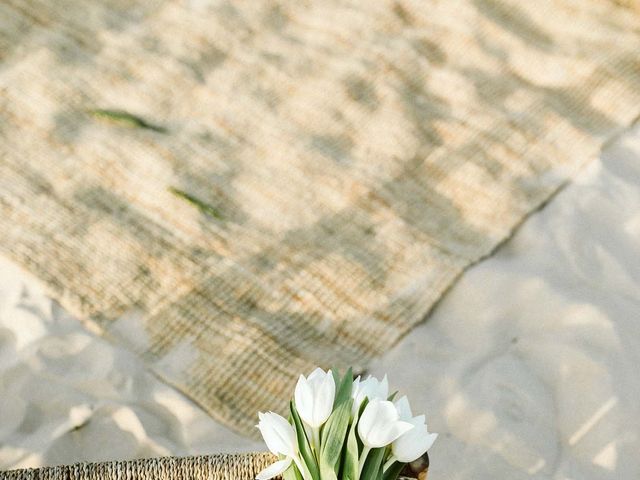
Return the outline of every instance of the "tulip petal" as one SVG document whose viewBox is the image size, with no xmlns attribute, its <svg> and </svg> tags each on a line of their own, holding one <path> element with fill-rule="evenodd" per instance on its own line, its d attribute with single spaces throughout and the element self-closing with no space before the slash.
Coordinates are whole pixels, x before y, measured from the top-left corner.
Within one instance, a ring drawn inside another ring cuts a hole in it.
<svg viewBox="0 0 640 480">
<path fill-rule="evenodd" d="M 312 382 L 318 379 L 322 380 L 325 377 L 326 373 L 325 371 L 318 367 L 308 376 L 307 381 Z M 331 373 L 330 369 L 328 373 Z"/>
<path fill-rule="evenodd" d="M 422 456 L 433 444 L 437 437 L 437 434 L 428 432 L 425 424 L 414 428 L 401 436 L 393 443 L 392 447 L 393 455 L 401 462 L 411 462 Z"/>
<path fill-rule="evenodd" d="M 306 378 L 301 374 L 299 378 L 295 390 L 294 395 L 296 406 L 300 416 L 306 425 L 317 428 L 324 424 L 332 412 L 336 389 L 334 377 L 331 371 L 325 372 L 321 369 L 317 368 Z"/>
<path fill-rule="evenodd" d="M 292 426 L 281 415 L 271 412 L 260 415 L 260 420 L 258 427 L 270 451 L 275 454 L 281 454 L 289 456 L 295 455 L 298 450 L 296 436 Z"/>
<path fill-rule="evenodd" d="M 311 386 L 306 378 L 302 375 L 300 375 L 294 391 L 294 397 L 296 402 L 296 406 L 300 411 L 300 408 L 311 405 L 313 398 L 313 392 Z"/>
<path fill-rule="evenodd" d="M 374 429 L 377 416 L 378 405 L 378 401 L 372 401 L 367 404 L 358 421 L 358 434 L 361 440 L 366 444 L 372 433 Z"/>
<path fill-rule="evenodd" d="M 294 390 L 295 404 L 300 416 L 305 423 L 309 424 L 312 422 L 313 414 L 313 409 L 314 399 L 313 390 L 308 380 L 301 374 Z"/>
<path fill-rule="evenodd" d="M 385 373 L 385 375 L 379 385 L 379 398 L 383 399 L 387 399 L 389 395 L 389 388 L 387 375 Z"/>
<path fill-rule="evenodd" d="M 366 397 L 370 401 L 375 399 L 382 400 L 388 400 L 388 381 L 386 375 L 381 382 L 376 377 L 368 376 L 365 380 L 361 380 L 359 376 L 354 382 L 352 392 L 352 398 L 354 399 L 353 416 L 358 411 L 360 406 Z"/>
<path fill-rule="evenodd" d="M 417 427 L 424 426 L 426 429 L 426 419 L 425 415 L 418 415 L 420 416 L 413 417 L 407 421 L 415 426 L 419 426 Z"/>
<path fill-rule="evenodd" d="M 437 433 L 431 433 L 427 435 L 427 439 L 425 440 L 423 445 L 424 447 L 424 452 L 421 453 L 421 455 L 425 453 L 428 449 L 429 450 L 435 441 L 437 439 L 438 435 Z"/>
<path fill-rule="evenodd" d="M 353 400 L 352 411 L 352 416 L 354 416 L 358 413 L 361 403 L 362 405 L 362 400 L 360 392 L 360 381 L 361 377 L 357 375 L 357 378 L 353 382 L 352 387 L 351 396 Z"/>
<path fill-rule="evenodd" d="M 382 444 L 382 446 L 390 444 L 397 439 L 402 435 L 415 428 L 414 425 L 408 422 L 399 421 L 393 423 L 389 429 L 381 436 L 380 441 Z"/>
<path fill-rule="evenodd" d="M 276 476 L 281 474 L 291 465 L 292 461 L 292 457 L 287 457 L 287 458 L 276 462 L 267 467 L 260 472 L 256 475 L 256 480 L 268 480 Z"/>
<path fill-rule="evenodd" d="M 401 420 L 405 421 L 409 421 L 413 418 L 409 402 L 407 397 L 403 396 L 398 400 L 394 402 L 394 406 L 395 406 Z"/>
<path fill-rule="evenodd" d="M 318 427 L 325 423 L 332 412 L 335 395 L 335 381 L 330 371 L 324 376 L 324 377 L 318 387 L 314 392 L 313 425 L 311 426 Z"/>
<path fill-rule="evenodd" d="M 398 413 L 392 402 L 388 401 L 383 401 L 375 399 L 368 403 L 358 423 L 358 433 L 362 441 L 367 447 L 374 448 L 379 448 L 387 445 L 391 443 L 401 435 L 414 427 L 411 423 L 398 420 Z"/>
</svg>

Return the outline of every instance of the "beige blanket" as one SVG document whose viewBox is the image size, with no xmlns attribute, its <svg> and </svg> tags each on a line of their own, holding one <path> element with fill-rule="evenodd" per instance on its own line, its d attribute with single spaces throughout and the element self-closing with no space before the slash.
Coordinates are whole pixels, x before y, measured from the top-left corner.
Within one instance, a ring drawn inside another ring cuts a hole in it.
<svg viewBox="0 0 640 480">
<path fill-rule="evenodd" d="M 44 281 L 61 303 L 97 330 L 141 354 L 161 378 L 183 390 L 217 418 L 241 431 L 250 432 L 258 410 L 283 409 L 297 374 L 316 365 L 364 365 L 419 322 L 465 267 L 490 253 L 528 213 L 540 206 L 608 139 L 640 113 L 640 19 L 630 8 L 607 0 L 544 0 L 512 2 L 495 0 L 333 1 L 103 0 L 1 0 L 0 5 L 0 251 L 21 262 Z"/>
</svg>

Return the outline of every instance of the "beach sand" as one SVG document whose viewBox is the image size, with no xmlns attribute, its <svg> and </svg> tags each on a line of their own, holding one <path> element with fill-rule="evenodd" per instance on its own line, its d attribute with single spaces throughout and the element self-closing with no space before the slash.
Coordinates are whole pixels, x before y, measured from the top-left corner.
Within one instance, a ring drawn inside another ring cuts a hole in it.
<svg viewBox="0 0 640 480">
<path fill-rule="evenodd" d="M 84 329 L 80 323 L 47 297 L 36 280 L 6 261 L 0 261 L 0 469 L 63 464 L 76 462 L 124 459 L 169 455 L 203 454 L 224 451 L 262 450 L 261 443 L 248 440 L 217 423 L 186 397 L 161 381 L 146 369 L 141 360 L 129 352 Z"/>
<path fill-rule="evenodd" d="M 388 372 L 397 389 L 408 392 L 417 410 L 426 411 L 430 429 L 443 433 L 431 450 L 432 466 L 429 479 L 640 479 L 640 246 L 640 126 L 606 149 L 599 159 L 587 166 L 576 181 L 556 196 L 543 210 L 531 216 L 514 236 L 491 257 L 467 271 L 438 306 L 431 316 L 371 369 L 376 375 Z"/>
<path fill-rule="evenodd" d="M 424 322 L 391 351 L 373 363 L 370 372 L 377 375 L 388 373 L 392 386 L 410 397 L 415 412 L 426 412 L 430 429 L 441 434 L 431 451 L 430 479 L 640 479 L 640 276 L 640 125 L 614 142 L 542 210 L 531 216 L 511 239 L 492 256 L 468 270 Z M 262 444 L 236 435 L 207 416 L 196 405 L 148 372 L 136 357 L 86 330 L 45 295 L 36 280 L 6 261 L 0 261 L 0 469 L 150 456 L 262 450 Z"/>
</svg>

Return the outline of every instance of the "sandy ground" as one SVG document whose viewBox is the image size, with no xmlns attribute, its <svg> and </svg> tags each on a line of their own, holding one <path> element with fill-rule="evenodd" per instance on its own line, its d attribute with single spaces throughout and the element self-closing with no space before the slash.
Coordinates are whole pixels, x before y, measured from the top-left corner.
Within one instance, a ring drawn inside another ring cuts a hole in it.
<svg viewBox="0 0 640 480">
<path fill-rule="evenodd" d="M 262 445 L 235 434 L 213 420 L 191 401 L 147 371 L 141 361 L 130 353 L 85 330 L 81 324 L 48 298 L 35 280 L 8 262 L 0 260 L 0 469 L 116 459 L 169 455 L 201 454 L 222 451 L 263 450 Z"/>
<path fill-rule="evenodd" d="M 430 428 L 443 433 L 432 449 L 432 479 L 640 479 L 640 231 L 640 125 L 606 149 L 599 160 L 589 165 L 575 182 L 559 194 L 543 210 L 531 216 L 513 238 L 488 259 L 466 272 L 429 318 L 372 368 L 373 373 L 390 372 L 397 388 L 409 392 L 413 401 L 427 412 Z"/>
<path fill-rule="evenodd" d="M 433 312 L 431 317 L 370 368 L 376 374 L 388 373 L 393 386 L 409 395 L 416 411 L 427 411 L 431 430 L 442 433 L 432 450 L 431 479 L 640 479 L 640 225 L 640 130 L 639 126 L 614 143 L 543 210 L 533 215 L 496 254 L 468 271 Z M 47 465 L 79 461 L 261 449 L 261 445 L 233 434 L 204 414 L 197 406 L 147 372 L 135 357 L 89 332 L 45 296 L 35 280 L 5 261 L 0 262 L 0 468 Z"/>
</svg>

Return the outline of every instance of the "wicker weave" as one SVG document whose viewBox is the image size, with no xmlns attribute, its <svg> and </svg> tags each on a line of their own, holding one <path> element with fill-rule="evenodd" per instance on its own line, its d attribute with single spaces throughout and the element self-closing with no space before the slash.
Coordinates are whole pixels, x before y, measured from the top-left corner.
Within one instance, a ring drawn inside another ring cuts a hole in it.
<svg viewBox="0 0 640 480">
<path fill-rule="evenodd" d="M 296 376 L 316 365 L 360 365 L 389 348 L 423 317 L 466 267 L 490 253 L 527 215 L 548 199 L 604 142 L 632 121 L 640 110 L 640 23 L 638 15 L 618 2 L 602 0 L 338 0 L 316 1 L 286 0 L 2 0 L 0 9 L 0 249 L 42 279 L 56 298 L 91 327 L 139 353 L 159 376 L 188 394 L 216 418 L 243 432 L 252 432 L 257 410 L 285 410 Z M 136 116 L 108 115 L 103 109 L 121 109 Z"/>
<path fill-rule="evenodd" d="M 257 473 L 275 460 L 274 455 L 267 453 L 254 453 L 250 454 L 224 454 L 178 458 L 179 457 L 168 457 L 127 461 L 119 461 L 95 463 L 82 463 L 66 466 L 48 467 L 0 472 L 0 480 L 254 480 Z"/>
</svg>

